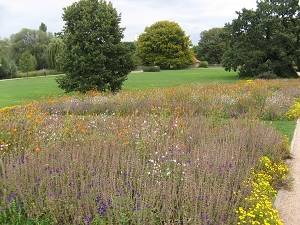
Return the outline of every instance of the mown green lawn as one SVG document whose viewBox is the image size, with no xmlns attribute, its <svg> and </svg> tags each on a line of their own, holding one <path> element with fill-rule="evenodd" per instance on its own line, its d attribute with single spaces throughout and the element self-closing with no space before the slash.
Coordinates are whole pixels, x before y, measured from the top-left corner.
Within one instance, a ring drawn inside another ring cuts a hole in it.
<svg viewBox="0 0 300 225">
<path fill-rule="evenodd" d="M 200 68 L 180 70 L 167 70 L 159 72 L 136 73 L 132 73 L 128 76 L 128 80 L 124 84 L 123 89 L 128 90 L 137 88 L 142 90 L 145 89 L 149 89 L 154 87 L 158 88 L 178 86 L 197 82 L 205 84 L 206 83 L 220 82 L 221 83 L 234 83 L 238 81 L 237 72 L 229 72 L 220 67 L 216 67 L 214 68 Z"/>
<path fill-rule="evenodd" d="M 154 88 L 158 88 L 178 86 L 196 82 L 203 83 L 216 82 L 229 83 L 233 83 L 238 80 L 236 72 L 227 72 L 222 68 L 217 68 L 174 70 L 168 70 L 152 73 L 138 73 L 134 72 L 128 75 L 128 79 L 124 82 L 123 90 L 129 90 L 138 89 L 142 90 Z M 63 90 L 59 88 L 55 80 L 55 76 L 47 76 L 45 77 L 41 77 L 18 79 L 0 81 L 0 108 L 13 105 L 19 105 L 25 102 L 29 102 L 32 100 L 37 100 L 44 96 L 55 95 L 60 95 L 65 94 Z"/>
<path fill-rule="evenodd" d="M 64 94 L 64 91 L 58 88 L 57 84 L 55 81 L 55 76 L 48 76 L 44 77 L 40 77 L 28 78 L 8 80 L 4 80 L 0 81 L 0 109 L 6 106 L 19 105 L 23 103 L 29 102 L 34 99 L 35 100 L 39 99 L 43 96 L 54 95 L 60 95 Z"/>
</svg>

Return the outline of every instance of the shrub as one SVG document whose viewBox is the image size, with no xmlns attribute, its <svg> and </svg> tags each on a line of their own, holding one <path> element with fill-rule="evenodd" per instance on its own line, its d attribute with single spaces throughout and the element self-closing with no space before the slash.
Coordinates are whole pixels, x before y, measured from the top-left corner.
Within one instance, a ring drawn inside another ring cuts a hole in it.
<svg viewBox="0 0 300 225">
<path fill-rule="evenodd" d="M 267 71 L 267 72 L 262 73 L 254 77 L 256 79 L 277 79 L 278 77 L 275 73 L 271 71 Z"/>
<path fill-rule="evenodd" d="M 158 66 L 146 66 L 143 68 L 143 72 L 160 72 L 160 67 Z"/>
<path fill-rule="evenodd" d="M 201 61 L 199 67 L 202 68 L 208 68 L 209 65 L 207 61 Z"/>
<path fill-rule="evenodd" d="M 28 77 L 44 76 L 46 75 L 44 74 L 48 75 L 52 75 L 61 74 L 61 72 L 59 72 L 52 70 L 35 70 L 37 71 L 32 71 L 28 72 Z M 27 74 L 25 73 L 18 73 L 17 76 L 17 78 L 22 78 L 27 77 Z"/>
</svg>

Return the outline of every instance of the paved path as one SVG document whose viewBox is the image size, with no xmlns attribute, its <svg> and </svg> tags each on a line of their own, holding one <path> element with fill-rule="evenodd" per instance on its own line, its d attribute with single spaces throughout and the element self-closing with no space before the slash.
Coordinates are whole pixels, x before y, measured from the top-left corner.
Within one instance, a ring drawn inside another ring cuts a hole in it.
<svg viewBox="0 0 300 225">
<path fill-rule="evenodd" d="M 291 148 L 292 159 L 288 161 L 291 171 L 291 175 L 294 180 L 293 187 L 291 191 L 281 190 L 278 194 L 278 198 L 275 202 L 275 206 L 279 211 L 281 220 L 282 220 L 284 225 L 300 225 L 300 119 L 297 120 L 297 125 L 292 143 Z"/>
</svg>

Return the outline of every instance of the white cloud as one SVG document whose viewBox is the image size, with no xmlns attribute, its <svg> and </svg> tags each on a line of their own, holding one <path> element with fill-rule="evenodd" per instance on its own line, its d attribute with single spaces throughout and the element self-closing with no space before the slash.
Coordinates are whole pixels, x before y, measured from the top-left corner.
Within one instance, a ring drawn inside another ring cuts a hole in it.
<svg viewBox="0 0 300 225">
<path fill-rule="evenodd" d="M 180 0 L 111 0 L 113 5 L 122 16 L 121 26 L 126 28 L 125 33 L 125 40 L 129 40 L 132 36 L 143 32 L 146 26 L 149 26 L 158 21 L 163 20 L 170 20 L 178 23 L 186 33 L 190 35 L 194 44 L 198 43 L 199 35 L 202 31 L 215 27 L 223 27 L 225 23 L 230 22 L 237 17 L 234 11 L 240 11 L 244 7 L 249 9 L 256 8 L 256 0 L 216 0 L 212 1 L 202 0 L 188 0 L 184 1 Z M 0 7 L 0 38 L 9 37 L 11 34 L 19 32 L 22 28 L 37 29 L 42 22 L 46 24 L 49 32 L 58 32 L 62 30 L 64 24 L 61 17 L 63 12 L 62 8 L 70 5 L 76 1 L 70 0 L 1 0 Z"/>
</svg>

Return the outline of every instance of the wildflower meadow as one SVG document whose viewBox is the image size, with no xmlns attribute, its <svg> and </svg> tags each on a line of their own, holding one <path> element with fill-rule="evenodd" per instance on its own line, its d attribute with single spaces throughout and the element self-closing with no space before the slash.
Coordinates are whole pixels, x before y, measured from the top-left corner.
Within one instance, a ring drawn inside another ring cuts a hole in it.
<svg viewBox="0 0 300 225">
<path fill-rule="evenodd" d="M 194 84 L 172 88 L 146 90 L 122 91 L 116 94 L 99 93 L 94 91 L 78 95 L 47 98 L 19 106 L 3 108 L 0 112 L 0 224 L 205 224 L 209 225 L 232 224 L 282 224 L 273 203 L 278 189 L 291 184 L 287 177 L 289 170 L 284 160 L 290 157 L 289 140 L 266 121 L 285 120 L 295 120 L 299 115 L 300 84 L 296 78 L 289 80 L 267 80 L 241 81 L 235 84 Z"/>
</svg>

